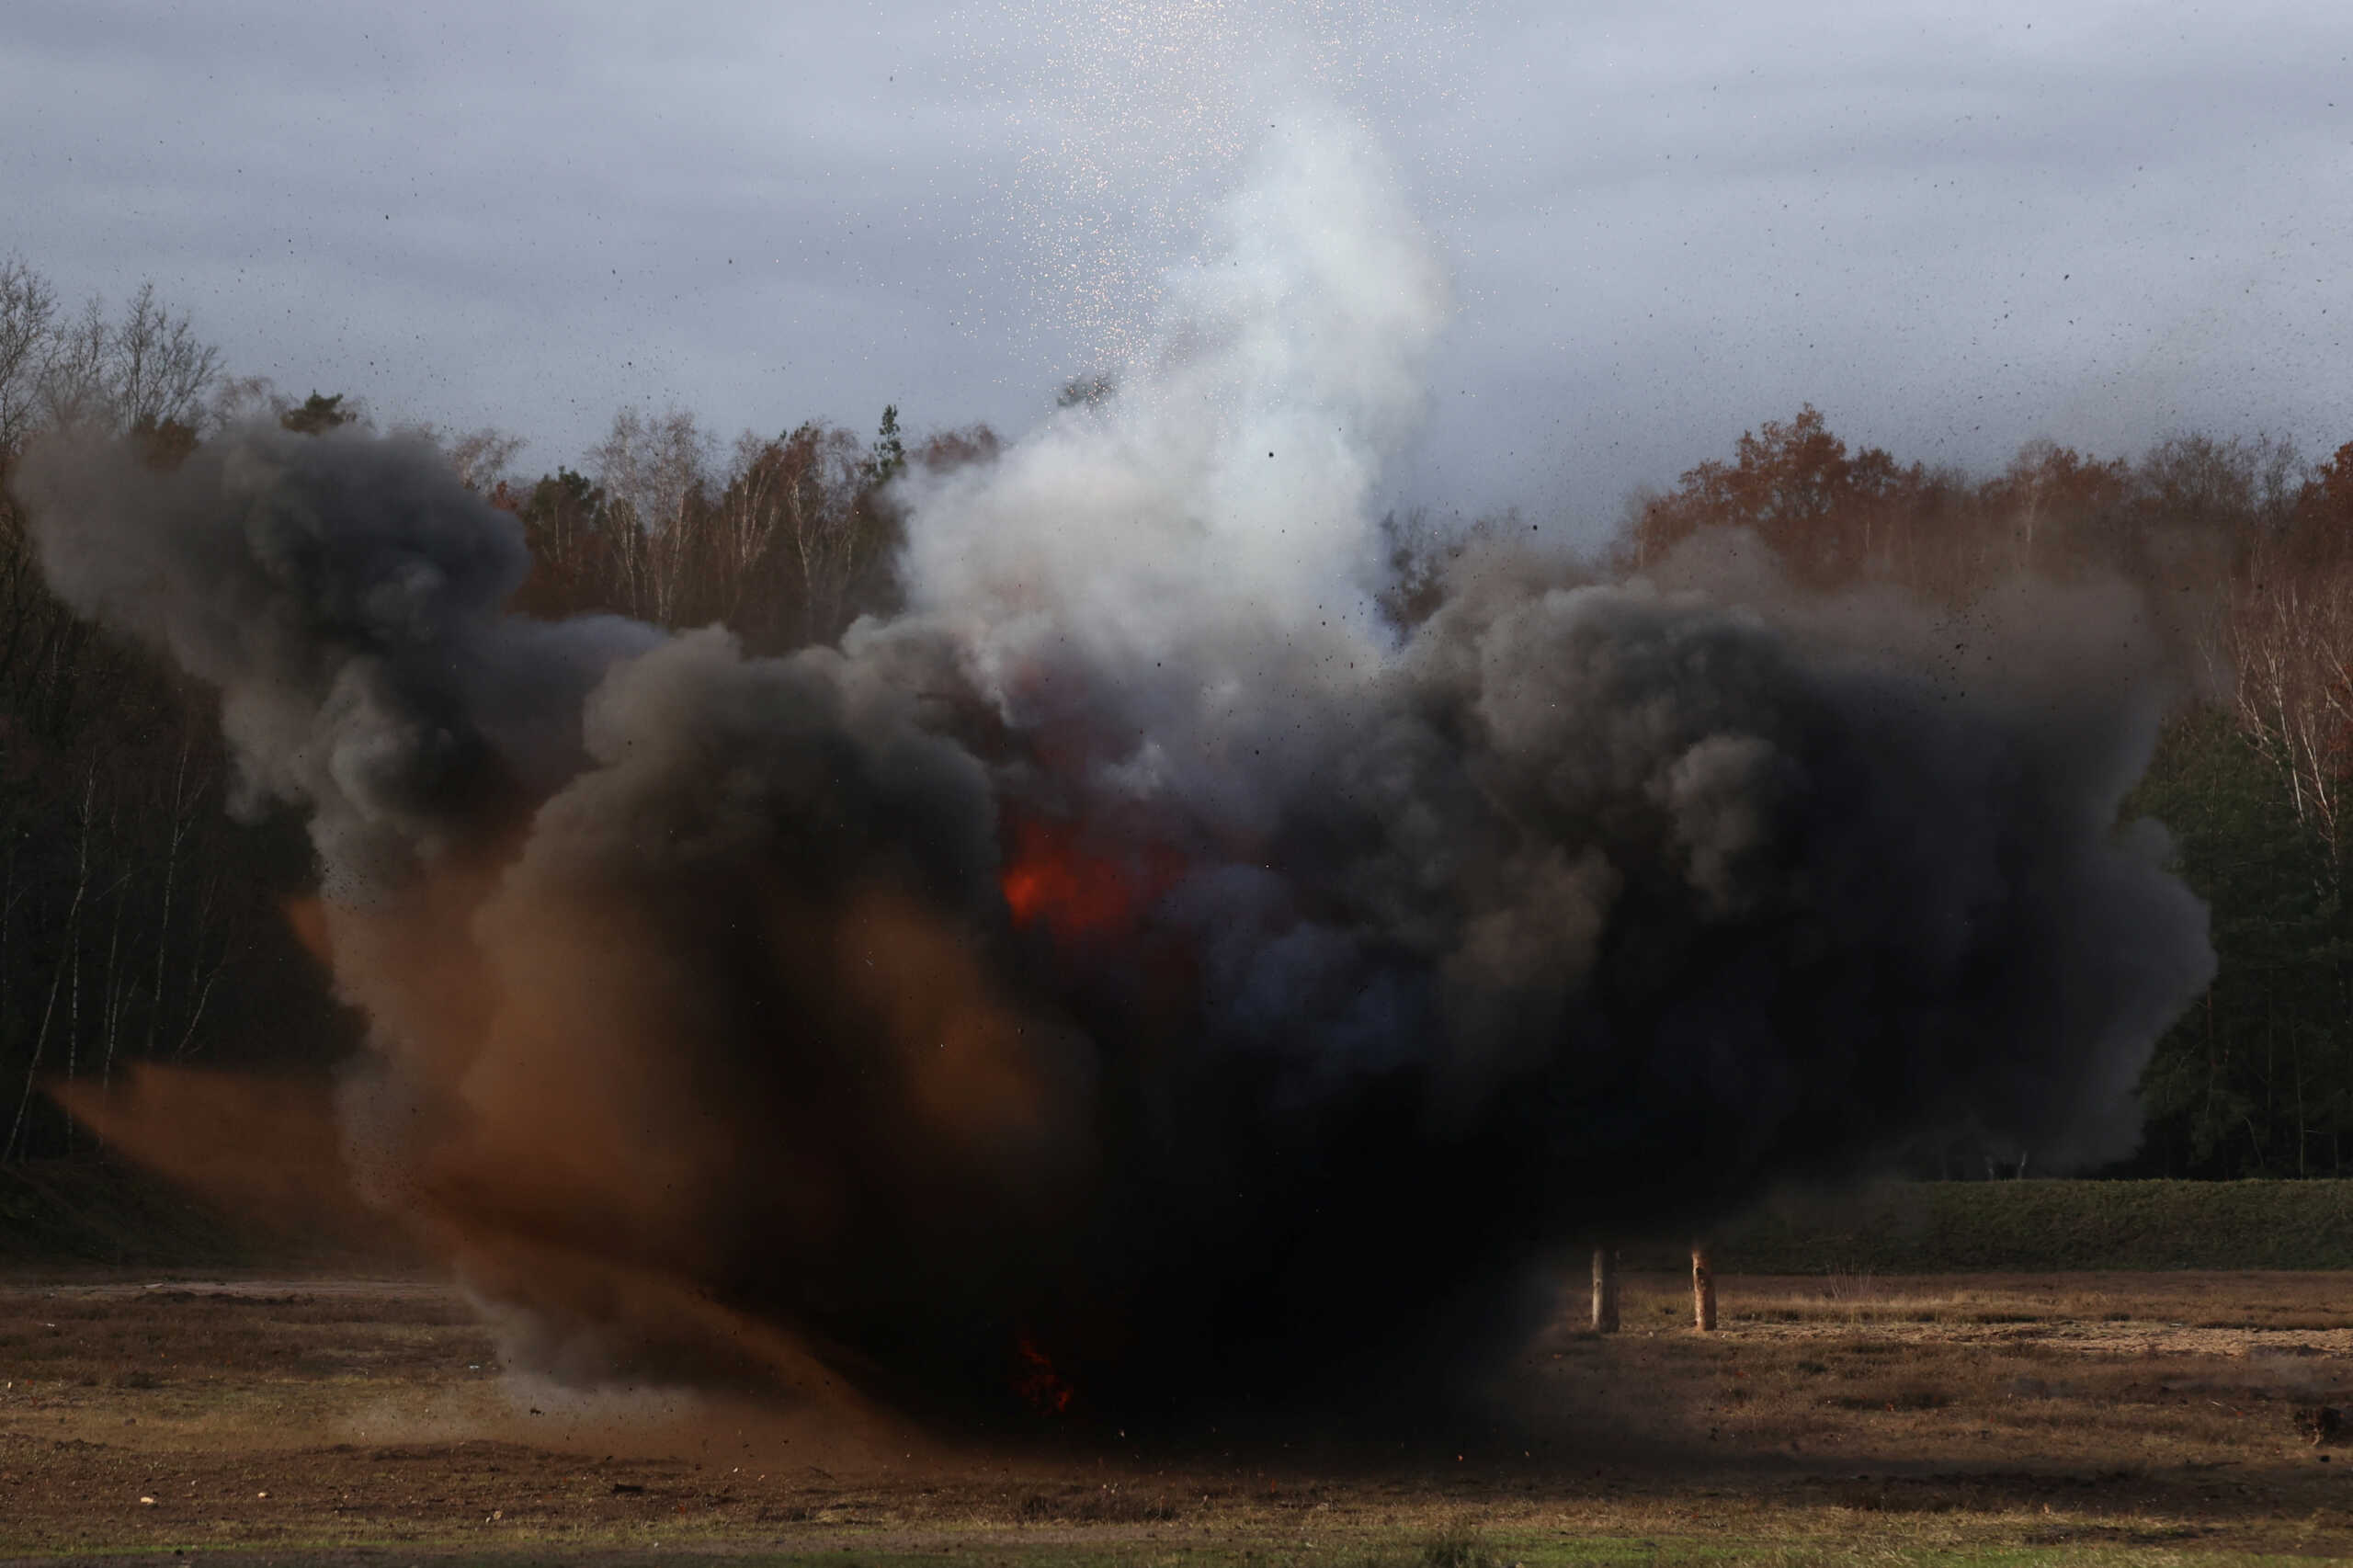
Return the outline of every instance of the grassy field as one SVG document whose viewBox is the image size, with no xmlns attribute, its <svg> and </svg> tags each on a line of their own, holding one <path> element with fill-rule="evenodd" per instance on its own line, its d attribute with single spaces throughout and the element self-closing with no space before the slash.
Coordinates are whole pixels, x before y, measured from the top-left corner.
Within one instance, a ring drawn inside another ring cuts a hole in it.
<svg viewBox="0 0 2353 1568">
<path fill-rule="evenodd" d="M 1474 1568 L 1563 1563 L 2197 1563 L 2353 1554 L 2353 1449 L 2313 1446 L 2296 1427 L 2299 1408 L 2353 1401 L 2353 1291 L 2327 1274 L 2156 1274 L 1726 1277 L 1722 1333 L 1691 1334 L 1678 1276 L 1634 1278 L 1622 1334 L 1594 1337 L 1564 1323 L 1508 1371 L 1480 1418 L 1400 1435 L 1305 1433 L 1244 1440 L 1206 1429 L 1142 1444 L 1119 1432 L 1046 1422 L 987 1446 L 937 1442 L 882 1420 L 652 1389 L 579 1394 L 505 1375 L 473 1312 L 449 1290 L 407 1280 L 18 1280 L 0 1293 L 0 1557 L 209 1554 L 215 1562 L 636 1562 L 689 1552 L 759 1561 Z"/>
<path fill-rule="evenodd" d="M 0 1268 L 53 1267 L 81 1265 L 220 1267 L 256 1262 L 256 1240 L 220 1213 L 126 1165 L 93 1157 L 0 1165 Z"/>
<path fill-rule="evenodd" d="M 1769 1200 L 1719 1229 L 1711 1241 L 1719 1267 L 1756 1273 L 2151 1270 L 2190 1269 L 2353 1270 L 2353 1181 L 2092 1181 L 2052 1179 L 1995 1182 L 1887 1183 L 1857 1192 Z M 1675 1264 L 1677 1246 L 1653 1243 L 1627 1248 L 1630 1260 L 1663 1269 Z"/>
<path fill-rule="evenodd" d="M 1748 1273 L 1786 1274 L 2211 1269 L 2353 1270 L 2353 1180 L 2237 1182 L 2027 1180 L 1996 1182 L 1886 1183 L 1854 1192 L 1776 1198 L 1720 1228 L 1711 1240 L 1719 1267 Z M 256 1231 L 122 1164 L 78 1159 L 0 1167 L 0 1270 L 62 1267 L 332 1268 L 349 1260 L 316 1239 Z M 1625 1249 L 1630 1266 L 1665 1270 L 1680 1267 L 1680 1239 L 1633 1244 Z"/>
<path fill-rule="evenodd" d="M 1719 1228 L 1711 1240 L 1720 1268 L 1761 1274 L 2218 1269 L 2353 1270 L 2353 1180 L 2237 1182 L 2027 1180 L 1996 1182 L 1887 1183 L 1847 1194 L 1784 1195 Z M 53 1269 L 61 1267 L 331 1268 L 349 1261 L 316 1239 L 256 1231 L 122 1165 L 81 1158 L 0 1167 L 0 1269 Z M 1630 1266 L 1665 1270 L 1680 1267 L 1678 1240 L 1633 1244 L 1625 1249 Z"/>
</svg>

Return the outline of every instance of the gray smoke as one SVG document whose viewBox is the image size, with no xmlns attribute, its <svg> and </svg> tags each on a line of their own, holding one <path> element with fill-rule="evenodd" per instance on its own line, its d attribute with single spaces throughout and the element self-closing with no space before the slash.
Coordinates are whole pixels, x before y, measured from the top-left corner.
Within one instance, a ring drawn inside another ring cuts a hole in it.
<svg viewBox="0 0 2353 1568">
<path fill-rule="evenodd" d="M 422 441 L 340 436 L 311 440 L 259 426 L 203 446 L 178 474 L 158 475 L 87 432 L 58 436 L 29 455 L 17 488 L 38 517 L 71 508 L 73 526 L 39 528 L 42 566 L 53 586 L 84 613 L 133 631 L 223 693 L 222 721 L 240 769 L 244 808 L 276 801 L 307 809 L 331 892 L 347 895 L 397 883 L 415 863 L 545 792 L 580 766 L 580 704 L 610 663 L 657 642 L 654 631 L 608 617 L 546 626 L 497 614 L 530 566 L 513 522 L 483 527 L 487 507 L 460 486 L 437 451 Z"/>
</svg>

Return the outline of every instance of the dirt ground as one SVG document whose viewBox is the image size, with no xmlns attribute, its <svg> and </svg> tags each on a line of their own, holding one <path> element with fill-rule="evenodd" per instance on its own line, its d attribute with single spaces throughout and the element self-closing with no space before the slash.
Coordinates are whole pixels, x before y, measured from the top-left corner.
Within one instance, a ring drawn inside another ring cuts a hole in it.
<svg viewBox="0 0 2353 1568">
<path fill-rule="evenodd" d="M 2353 1449 L 2314 1444 L 2297 1426 L 2300 1408 L 2353 1404 L 2353 1279 L 2342 1275 L 2174 1274 L 1723 1279 L 1720 1332 L 1694 1335 L 1682 1280 L 1642 1276 L 1630 1282 L 1623 1333 L 1596 1337 L 1565 1322 L 1509 1369 L 1483 1417 L 1410 1435 L 1236 1439 L 1210 1430 L 1148 1448 L 1114 1430 L 1046 1429 L 990 1449 L 943 1446 L 880 1420 L 789 1413 L 724 1397 L 645 1388 L 573 1392 L 505 1373 L 473 1309 L 448 1287 L 404 1280 L 0 1280 L 0 1556 L 208 1552 L 224 1561 L 632 1561 L 682 1551 L 885 1561 L 1424 1563 L 1438 1568 L 1562 1562 L 2202 1562 L 2245 1553 L 2353 1556 Z"/>
</svg>

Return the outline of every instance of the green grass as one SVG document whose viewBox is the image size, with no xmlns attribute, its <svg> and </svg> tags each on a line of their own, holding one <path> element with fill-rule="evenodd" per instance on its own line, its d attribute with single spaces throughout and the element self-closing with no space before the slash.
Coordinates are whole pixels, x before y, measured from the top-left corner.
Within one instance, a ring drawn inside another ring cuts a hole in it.
<svg viewBox="0 0 2353 1568">
<path fill-rule="evenodd" d="M 133 1166 L 93 1156 L 0 1165 L 0 1268 L 17 1269 L 74 1265 L 143 1267 L 205 1267 L 249 1264 L 261 1260 L 255 1240 L 222 1215 Z"/>
<path fill-rule="evenodd" d="M 1763 1205 L 1715 1229 L 1714 1263 L 1721 1272 L 1758 1274 L 2003 1272 L 2178 1269 L 2353 1270 L 2353 1180 L 2142 1181 L 2027 1180 L 1993 1182 L 1884 1183 L 1850 1195 L 1788 1199 Z M 93 1158 L 0 1166 L 0 1268 L 89 1264 L 156 1268 L 253 1266 L 301 1253 L 301 1246 L 253 1230 L 126 1165 Z M 1625 1248 L 1629 1267 L 1680 1269 L 1688 1259 L 1676 1242 L 1655 1242 Z"/>
<path fill-rule="evenodd" d="M 1721 1272 L 1790 1273 L 1859 1270 L 1891 1273 L 2206 1269 L 2353 1270 L 2353 1180 L 2140 1181 L 2025 1180 L 2021 1181 L 1886 1184 L 1844 1198 L 1817 1198 L 1762 1207 L 1718 1229 L 1712 1239 L 1713 1264 Z M 1685 1260 L 1675 1248 L 1654 1245 L 1630 1249 L 1630 1266 L 1679 1268 Z"/>
</svg>

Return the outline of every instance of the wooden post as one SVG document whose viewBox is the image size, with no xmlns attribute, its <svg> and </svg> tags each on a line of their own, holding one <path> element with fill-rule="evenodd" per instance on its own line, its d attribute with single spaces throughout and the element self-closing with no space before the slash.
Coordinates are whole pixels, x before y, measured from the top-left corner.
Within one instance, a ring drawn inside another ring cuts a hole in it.
<svg viewBox="0 0 2353 1568">
<path fill-rule="evenodd" d="M 1591 1324 L 1594 1331 L 1600 1333 L 1616 1333 L 1620 1326 L 1620 1296 L 1616 1250 L 1608 1246 L 1597 1246 L 1593 1251 Z"/>
<path fill-rule="evenodd" d="M 1692 1246 L 1692 1279 L 1696 1331 L 1706 1333 L 1714 1331 L 1717 1324 L 1716 1298 L 1713 1276 L 1707 1244 L 1704 1240 L 1695 1240 Z"/>
</svg>

